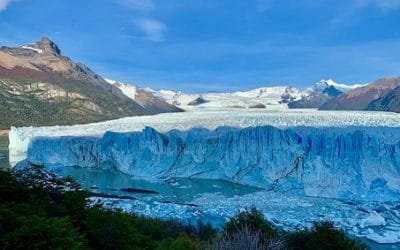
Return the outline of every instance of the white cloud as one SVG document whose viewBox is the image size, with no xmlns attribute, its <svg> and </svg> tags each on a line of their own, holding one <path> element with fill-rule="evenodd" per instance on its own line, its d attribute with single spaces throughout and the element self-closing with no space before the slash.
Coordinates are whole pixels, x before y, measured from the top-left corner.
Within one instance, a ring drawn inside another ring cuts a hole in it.
<svg viewBox="0 0 400 250">
<path fill-rule="evenodd" d="M 159 41 L 163 41 L 164 31 L 166 30 L 166 26 L 161 22 L 154 19 L 146 18 L 141 18 L 143 19 L 139 19 L 135 22 L 139 29 L 145 33 L 148 40 L 159 42 Z"/>
<path fill-rule="evenodd" d="M 119 0 L 119 3 L 131 9 L 141 11 L 150 11 L 154 9 L 154 4 L 152 0 Z"/>
<path fill-rule="evenodd" d="M 13 0 L 0 0 L 0 11 L 4 11 L 11 2 Z"/>
<path fill-rule="evenodd" d="M 395 10 L 400 9 L 400 0 L 356 0 L 356 2 L 359 7 L 363 7 L 371 5 L 374 5 L 384 11 L 391 11 Z"/>
</svg>

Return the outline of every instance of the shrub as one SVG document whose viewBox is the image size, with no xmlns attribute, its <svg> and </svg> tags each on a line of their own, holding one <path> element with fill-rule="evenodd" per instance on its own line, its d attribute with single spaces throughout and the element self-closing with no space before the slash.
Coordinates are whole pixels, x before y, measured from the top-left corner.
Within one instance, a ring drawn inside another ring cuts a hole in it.
<svg viewBox="0 0 400 250">
<path fill-rule="evenodd" d="M 83 222 L 83 229 L 87 236 L 90 247 L 94 249 L 131 249 L 135 246 L 142 246 L 138 233 L 132 225 L 132 217 L 127 214 L 117 211 L 106 210 L 101 208 L 96 207 L 88 210 L 87 216 Z"/>
<path fill-rule="evenodd" d="M 331 250 L 337 249 L 350 250 L 367 249 L 367 247 L 356 240 L 352 239 L 347 236 L 343 230 L 337 229 L 333 226 L 335 225 L 331 222 L 319 222 L 314 224 L 311 230 L 307 230 L 307 229 L 288 234 L 287 239 L 288 244 L 289 248 L 294 250 L 301 249 L 307 250 L 308 249 L 319 250 L 317 249 L 326 250 Z"/>
<path fill-rule="evenodd" d="M 17 218 L 18 224 L 16 228 L 0 237 L 0 242 L 4 249 L 78 249 L 86 249 L 86 241 L 72 225 L 68 220 L 61 218 L 46 218 L 35 216 L 22 216 Z"/>
<path fill-rule="evenodd" d="M 285 249 L 285 242 L 277 238 L 264 239 L 262 231 L 259 229 L 255 230 L 246 225 L 235 231 L 220 238 L 217 242 L 213 244 L 211 248 L 214 250 L 244 250 L 242 249 L 251 250 L 278 250 Z"/>
<path fill-rule="evenodd" d="M 239 230 L 245 227 L 252 231 L 259 231 L 262 238 L 265 239 L 273 238 L 278 236 L 278 232 L 273 224 L 265 220 L 264 215 L 253 206 L 250 210 L 246 210 L 242 212 L 240 212 L 232 218 L 226 223 L 224 227 L 224 231 L 227 235 L 231 235 L 235 233 Z"/>
<path fill-rule="evenodd" d="M 181 234 L 175 239 L 168 238 L 170 239 L 168 239 L 163 241 L 162 244 L 157 248 L 160 250 L 195 250 L 200 248 L 200 242 L 198 239 L 192 238 L 185 234 Z"/>
</svg>

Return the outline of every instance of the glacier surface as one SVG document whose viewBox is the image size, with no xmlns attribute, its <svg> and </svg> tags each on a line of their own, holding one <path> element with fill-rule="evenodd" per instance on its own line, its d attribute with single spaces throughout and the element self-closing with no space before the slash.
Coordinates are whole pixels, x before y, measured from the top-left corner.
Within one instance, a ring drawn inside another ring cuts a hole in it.
<svg viewBox="0 0 400 250">
<path fill-rule="evenodd" d="M 350 126 L 371 127 L 400 127 L 400 115 L 394 113 L 378 112 L 340 111 L 292 110 L 276 110 L 274 106 L 266 109 L 236 109 L 232 108 L 228 109 L 197 109 L 179 113 L 168 113 L 150 116 L 145 116 L 131 117 L 91 124 L 67 126 L 35 127 L 12 127 L 9 134 L 9 146 L 10 162 L 12 166 L 18 162 L 25 159 L 28 147 L 33 138 L 43 136 L 48 137 L 71 136 L 102 136 L 106 131 L 123 132 L 141 131 L 147 126 L 155 129 L 160 132 L 167 132 L 174 129 L 186 131 L 192 128 L 205 128 L 213 130 L 221 126 L 229 126 L 239 128 L 262 126 L 270 125 L 279 128 L 285 128 L 301 126 L 318 127 L 346 127 Z"/>
<path fill-rule="evenodd" d="M 296 127 L 285 129 L 267 126 L 244 128 L 221 127 L 214 130 L 196 128 L 186 131 L 173 130 L 162 134 L 149 126 L 138 132 L 107 132 L 101 137 L 76 137 L 66 136 L 53 138 L 37 137 L 32 140 L 28 149 L 27 161 L 35 164 L 48 165 L 76 166 L 89 168 L 116 169 L 136 178 L 149 179 L 167 179 L 176 177 L 218 179 L 226 180 L 236 183 L 264 188 L 270 190 L 289 192 L 308 196 L 365 200 L 400 201 L 400 128 L 367 128 L 363 127 L 333 128 Z"/>
</svg>

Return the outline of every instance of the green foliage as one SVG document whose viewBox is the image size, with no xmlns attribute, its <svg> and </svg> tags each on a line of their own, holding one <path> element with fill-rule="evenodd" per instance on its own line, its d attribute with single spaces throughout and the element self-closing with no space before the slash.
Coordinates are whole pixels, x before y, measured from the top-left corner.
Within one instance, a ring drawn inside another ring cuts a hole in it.
<svg viewBox="0 0 400 250">
<path fill-rule="evenodd" d="M 332 222 L 320 222 L 318 223 L 314 223 L 312 230 L 307 230 L 307 229 L 292 233 L 287 235 L 287 242 L 290 249 L 297 250 L 306 250 L 310 249 L 315 250 L 321 249 L 322 250 L 333 250 L 338 249 L 349 250 L 368 249 L 358 241 L 350 238 L 346 235 L 344 231 L 335 228 Z"/>
<path fill-rule="evenodd" d="M 266 239 L 275 237 L 278 235 L 278 231 L 273 224 L 269 222 L 264 218 L 263 214 L 254 207 L 253 207 L 248 210 L 240 212 L 228 221 L 224 226 L 224 230 L 227 235 L 230 235 L 247 226 L 251 231 L 260 231 L 262 237 Z"/>
<path fill-rule="evenodd" d="M 0 244 L 4 246 L 4 249 L 29 249 L 53 249 L 86 249 L 85 247 L 86 243 L 84 237 L 81 236 L 78 231 L 67 219 L 61 218 L 45 218 L 33 215 L 29 216 L 20 216 L 16 218 L 17 224 L 14 230 L 8 233 L 5 233 L 0 239 Z"/>
<path fill-rule="evenodd" d="M 200 248 L 200 242 L 198 239 L 192 238 L 185 234 L 181 234 L 183 235 L 179 235 L 176 239 L 169 238 L 163 241 L 161 245 L 158 248 L 158 250 L 195 250 Z"/>
<path fill-rule="evenodd" d="M 201 221 L 198 221 L 197 226 L 197 235 L 199 236 L 201 240 L 205 241 L 209 241 L 214 240 L 217 236 L 217 231 L 213 228 L 211 224 L 206 224 Z"/>
<path fill-rule="evenodd" d="M 94 249 L 129 249 L 135 246 L 145 247 L 142 244 L 143 240 L 133 225 L 134 218 L 124 213 L 117 211 L 111 211 L 100 208 L 93 208 L 88 211 L 87 217 L 83 220 L 84 231 L 86 232 L 90 247 Z"/>
</svg>

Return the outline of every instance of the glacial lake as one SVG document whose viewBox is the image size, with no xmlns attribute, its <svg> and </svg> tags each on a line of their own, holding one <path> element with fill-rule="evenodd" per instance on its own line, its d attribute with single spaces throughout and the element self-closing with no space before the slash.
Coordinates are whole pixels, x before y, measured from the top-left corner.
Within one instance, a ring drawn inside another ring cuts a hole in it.
<svg viewBox="0 0 400 250">
<path fill-rule="evenodd" d="M 74 178 L 83 187 L 93 192 L 112 194 L 123 196 L 132 196 L 136 198 L 145 198 L 148 200 L 154 200 L 162 202 L 173 202 L 182 203 L 189 202 L 196 198 L 208 193 L 219 193 L 226 197 L 231 197 L 249 194 L 260 190 L 260 189 L 233 183 L 221 180 L 195 179 L 178 178 L 165 181 L 160 180 L 154 181 L 150 181 L 135 179 L 128 175 L 122 173 L 118 171 L 91 169 L 75 167 L 47 167 L 51 171 L 65 177 L 69 176 Z M 119 189 L 132 189 L 143 190 L 144 192 L 136 191 L 122 191 Z"/>
</svg>

